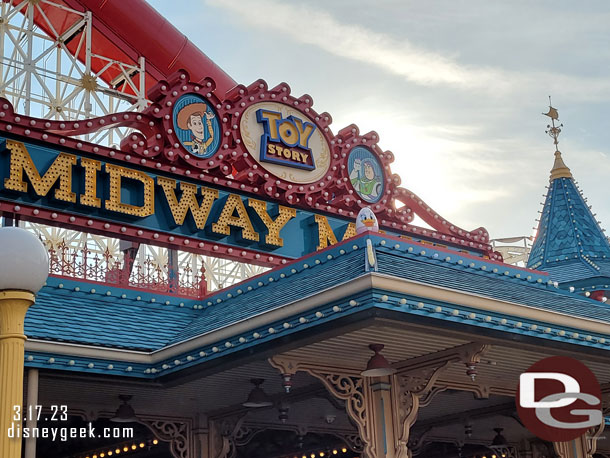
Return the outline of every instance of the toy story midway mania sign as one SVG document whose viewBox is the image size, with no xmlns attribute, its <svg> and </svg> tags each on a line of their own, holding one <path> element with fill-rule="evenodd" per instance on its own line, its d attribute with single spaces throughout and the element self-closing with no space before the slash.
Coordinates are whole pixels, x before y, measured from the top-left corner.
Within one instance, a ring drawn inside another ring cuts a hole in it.
<svg viewBox="0 0 610 458">
<path fill-rule="evenodd" d="M 354 220 L 361 208 L 370 207 L 385 232 L 437 245 L 449 245 L 497 260 L 499 255 L 491 251 L 485 229 L 463 230 L 441 217 L 410 191 L 399 187 L 400 179 L 390 171 L 392 152 L 379 150 L 376 132 L 361 135 L 353 124 L 335 134 L 330 131 L 331 115 L 314 111 L 310 95 L 295 98 L 285 83 L 270 90 L 262 79 L 247 87 L 239 85 L 223 96 L 216 94 L 213 80 L 191 83 L 186 72 L 179 72 L 169 81 L 161 81 L 149 93 L 152 104 L 142 113 L 123 113 L 79 121 L 52 121 L 16 115 L 8 101 L 0 99 L 0 211 L 13 217 L 202 253 L 273 265 L 328 246 L 355 234 Z M 118 126 L 131 128 L 131 132 L 116 149 L 84 142 L 83 135 Z M 416 213 L 428 227 L 412 225 Z"/>
</svg>

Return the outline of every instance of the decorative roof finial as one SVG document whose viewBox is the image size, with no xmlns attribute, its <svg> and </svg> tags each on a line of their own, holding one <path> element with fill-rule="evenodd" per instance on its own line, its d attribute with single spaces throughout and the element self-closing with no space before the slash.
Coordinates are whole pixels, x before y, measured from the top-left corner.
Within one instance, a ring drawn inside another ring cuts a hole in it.
<svg viewBox="0 0 610 458">
<path fill-rule="evenodd" d="M 560 152 L 558 148 L 558 137 L 562 130 L 563 125 L 562 123 L 557 125 L 555 123 L 556 119 L 558 122 L 558 111 L 551 105 L 551 96 L 549 96 L 549 109 L 548 113 L 542 113 L 542 114 L 551 118 L 551 124 L 547 125 L 547 129 L 545 132 L 553 139 L 555 147 L 555 161 L 551 171 L 550 180 L 552 181 L 557 178 L 573 178 L 570 170 L 564 163 Z"/>
</svg>

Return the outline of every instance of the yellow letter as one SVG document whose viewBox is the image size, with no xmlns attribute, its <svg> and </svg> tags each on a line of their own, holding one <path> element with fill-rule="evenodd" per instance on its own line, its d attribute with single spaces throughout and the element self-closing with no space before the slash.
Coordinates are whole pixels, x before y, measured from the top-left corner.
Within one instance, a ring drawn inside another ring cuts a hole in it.
<svg viewBox="0 0 610 458">
<path fill-rule="evenodd" d="M 301 153 L 302 162 L 305 164 L 307 164 L 308 154 L 304 153 L 301 152 L 300 155 Z"/>
<path fill-rule="evenodd" d="M 197 186 L 193 184 L 183 182 L 179 182 L 180 189 L 182 193 L 180 201 L 177 200 L 175 192 L 176 185 L 176 181 L 167 177 L 157 176 L 157 182 L 163 189 L 169 206 L 176 224 L 181 225 L 183 224 L 187 214 L 190 209 L 198 229 L 203 229 L 205 225 L 214 201 L 218 196 L 218 191 L 204 187 L 200 188 L 204 197 L 201 207 L 196 199 L 197 190 Z"/>
<path fill-rule="evenodd" d="M 337 243 L 337 239 L 325 216 L 321 215 L 315 215 L 315 221 L 318 225 L 319 243 L 316 250 L 320 250 L 326 248 L 330 241 L 330 245 L 333 245 Z"/>
<path fill-rule="evenodd" d="M 85 158 L 81 158 L 81 165 L 85 170 L 85 193 L 79 196 L 80 202 L 81 204 L 97 208 L 101 208 L 101 201 L 97 196 L 97 171 L 101 171 L 101 162 L 91 159 Z"/>
<path fill-rule="evenodd" d="M 355 223 L 349 223 L 347 227 L 343 236 L 342 241 L 343 241 L 356 235 L 356 228 Z"/>
<path fill-rule="evenodd" d="M 109 199 L 105 201 L 105 209 L 140 217 L 145 217 L 154 214 L 154 180 L 146 173 L 110 164 L 105 164 L 105 169 L 110 175 L 110 186 Z M 123 203 L 121 199 L 122 177 L 139 181 L 143 184 L 143 205 L 139 206 Z"/>
<path fill-rule="evenodd" d="M 257 121 L 259 122 L 266 121 L 267 123 L 269 136 L 271 140 L 275 141 L 279 140 L 278 134 L 277 123 L 278 120 L 282 119 L 281 113 L 274 112 L 261 109 L 257 111 Z"/>
<path fill-rule="evenodd" d="M 333 245 L 337 243 L 337 238 L 334 233 L 328 222 L 327 218 L 322 215 L 315 215 L 315 221 L 318 225 L 319 243 L 316 250 L 320 250 L 326 248 L 329 244 Z M 349 223 L 347 227 L 343 236 L 342 241 L 347 239 L 356 235 L 355 227 L 355 223 Z"/>
<path fill-rule="evenodd" d="M 303 123 L 302 119 L 296 118 L 292 118 L 295 124 L 299 133 L 299 145 L 301 148 L 308 149 L 308 142 L 316 126 L 308 122 Z"/>
<path fill-rule="evenodd" d="M 227 199 L 217 222 L 212 225 L 212 231 L 219 234 L 230 235 L 230 225 L 242 228 L 242 237 L 247 240 L 258 241 L 260 236 L 255 232 L 242 201 L 238 195 L 230 194 Z M 235 211 L 237 211 L 238 216 L 233 216 Z"/>
<path fill-rule="evenodd" d="M 296 146 L 299 142 L 299 134 L 294 123 L 290 119 L 285 119 L 279 124 L 278 128 L 278 132 L 281 140 L 285 145 L 292 146 Z"/>
<path fill-rule="evenodd" d="M 267 154 L 272 155 L 276 153 L 275 149 L 275 145 L 272 144 L 268 144 Z"/>
<path fill-rule="evenodd" d="M 275 220 L 272 220 L 266 210 L 266 203 L 262 201 L 250 198 L 248 201 L 248 205 L 253 208 L 262 221 L 268 229 L 268 233 L 265 239 L 266 243 L 272 245 L 283 247 L 283 240 L 279 235 L 281 230 L 289 220 L 296 216 L 296 210 L 293 208 L 279 206 L 279 214 Z"/>
<path fill-rule="evenodd" d="M 72 166 L 76 164 L 77 160 L 76 156 L 64 153 L 60 153 L 41 178 L 39 173 L 34 164 L 23 143 L 7 140 L 7 147 L 11 151 L 10 166 L 10 177 L 5 179 L 5 188 L 16 191 L 27 192 L 27 184 L 23 180 L 23 172 L 25 172 L 36 194 L 40 196 L 46 196 L 59 178 L 59 188 L 55 190 L 55 199 L 76 203 L 76 194 L 72 192 Z"/>
</svg>

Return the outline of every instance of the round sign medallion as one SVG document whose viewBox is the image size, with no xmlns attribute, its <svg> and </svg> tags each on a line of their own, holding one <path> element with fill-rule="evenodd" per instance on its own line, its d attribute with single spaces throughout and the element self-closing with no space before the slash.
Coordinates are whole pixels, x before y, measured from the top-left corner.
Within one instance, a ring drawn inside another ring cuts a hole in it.
<svg viewBox="0 0 610 458">
<path fill-rule="evenodd" d="M 304 184 L 313 183 L 323 178 L 330 167 L 330 149 L 327 141 L 319 128 L 303 113 L 289 106 L 274 102 L 261 102 L 248 107 L 243 113 L 240 124 L 240 130 L 242 141 L 253 158 L 266 170 L 272 173 L 280 179 L 294 183 Z"/>
<path fill-rule="evenodd" d="M 353 148 L 350 152 L 348 160 L 348 168 L 349 178 L 352 186 L 359 196 L 365 201 L 369 203 L 376 203 L 381 199 L 384 189 L 384 176 L 382 167 L 377 157 L 366 147 L 358 146 Z"/>
<path fill-rule="evenodd" d="M 554 442 L 568 442 L 585 434 L 589 428 L 599 426 L 603 421 L 601 406 L 601 387 L 593 372 L 582 362 L 566 356 L 554 356 L 542 359 L 531 366 L 520 375 L 516 398 L 517 412 L 524 426 L 531 432 L 543 440 Z"/>
<path fill-rule="evenodd" d="M 207 158 L 212 156 L 218 149 L 221 139 L 221 130 L 219 121 L 215 111 L 209 103 L 203 97 L 193 94 L 185 94 L 176 101 L 173 110 L 173 123 L 176 135 L 184 148 L 193 156 L 199 158 Z"/>
</svg>

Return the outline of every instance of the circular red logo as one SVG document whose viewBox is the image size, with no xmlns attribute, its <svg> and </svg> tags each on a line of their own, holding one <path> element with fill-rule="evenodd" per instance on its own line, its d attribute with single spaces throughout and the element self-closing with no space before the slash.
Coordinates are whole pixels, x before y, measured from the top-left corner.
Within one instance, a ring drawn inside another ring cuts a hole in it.
<svg viewBox="0 0 610 458">
<path fill-rule="evenodd" d="M 595 376 L 588 367 L 579 361 L 570 357 L 556 356 L 543 359 L 534 364 L 520 376 L 516 399 L 518 415 L 526 428 L 541 439 L 553 442 L 570 441 L 584 434 L 588 428 L 600 425 L 603 420 L 601 409 L 601 388 Z"/>
</svg>

